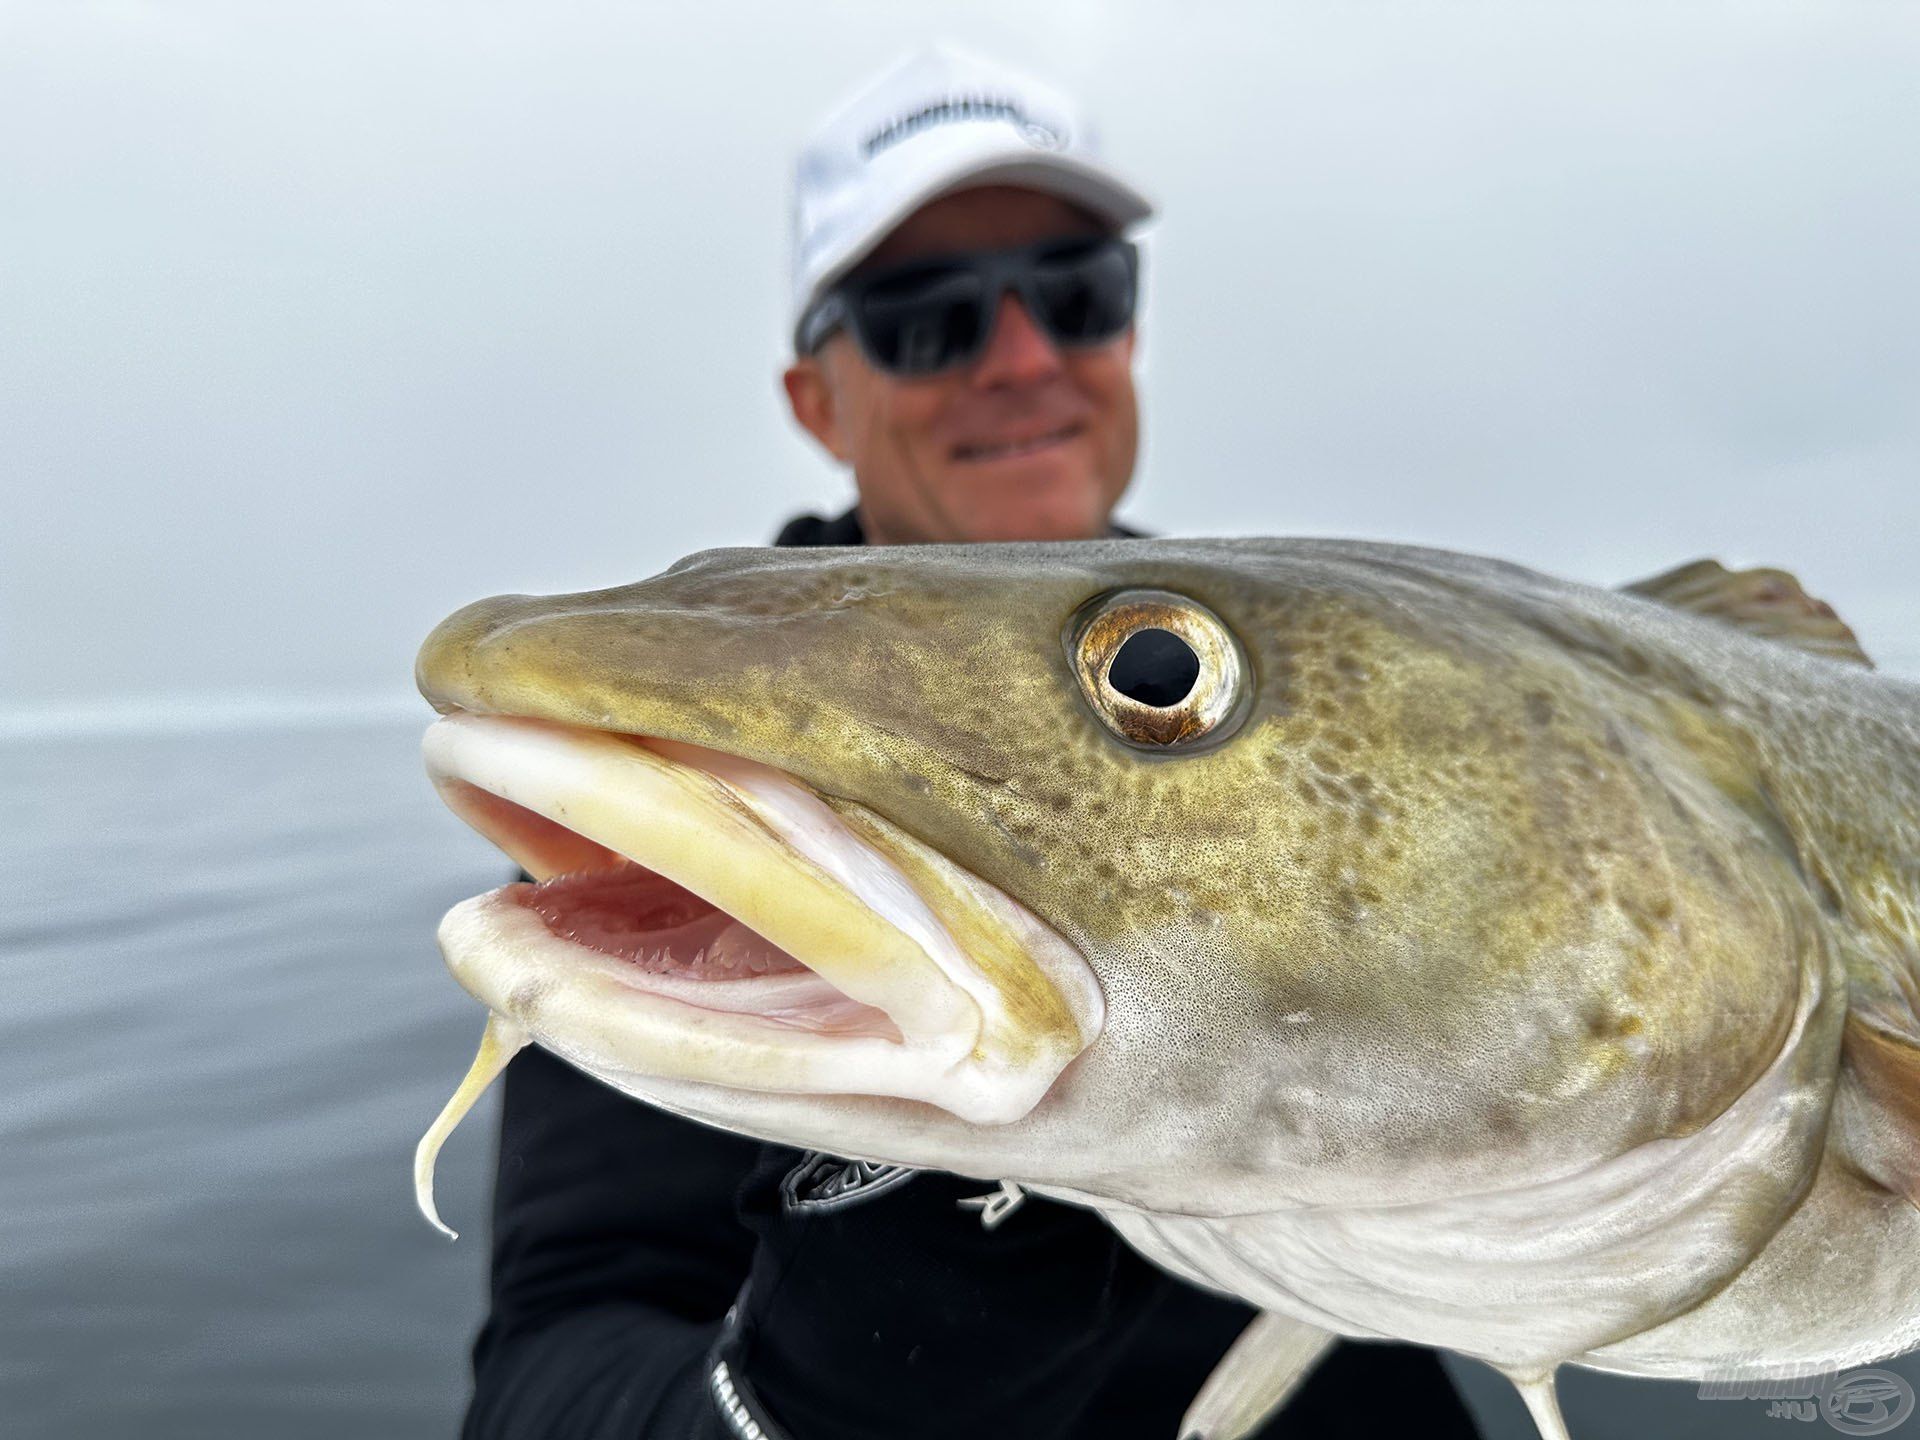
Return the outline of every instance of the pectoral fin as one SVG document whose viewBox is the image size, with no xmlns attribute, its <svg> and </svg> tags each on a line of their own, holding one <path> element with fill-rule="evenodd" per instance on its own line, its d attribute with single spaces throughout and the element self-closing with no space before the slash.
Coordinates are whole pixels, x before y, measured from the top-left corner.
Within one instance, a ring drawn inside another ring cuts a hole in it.
<svg viewBox="0 0 1920 1440">
<path fill-rule="evenodd" d="M 1837 1136 L 1849 1161 L 1868 1176 L 1920 1209 L 1920 1035 L 1910 1021 L 1904 1026 L 1888 1014 L 1867 1015 L 1856 1009 L 1848 1018 L 1844 1039 L 1847 1084 L 1843 1087 L 1837 1114 Z"/>
<path fill-rule="evenodd" d="M 1273 1312 L 1263 1312 L 1250 1323 L 1214 1368 L 1182 1419 L 1180 1440 L 1238 1440 L 1254 1432 L 1267 1417 L 1280 1407 L 1335 1339 L 1326 1331 Z"/>
</svg>

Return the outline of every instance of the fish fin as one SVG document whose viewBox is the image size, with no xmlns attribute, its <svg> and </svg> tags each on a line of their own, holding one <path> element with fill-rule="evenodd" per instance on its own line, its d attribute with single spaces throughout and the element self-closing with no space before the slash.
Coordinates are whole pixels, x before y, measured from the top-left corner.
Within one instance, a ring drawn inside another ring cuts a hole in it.
<svg viewBox="0 0 1920 1440">
<path fill-rule="evenodd" d="M 1702 559 L 1621 587 L 1622 591 L 1718 620 L 1759 637 L 1772 639 L 1827 658 L 1873 667 L 1852 629 L 1839 617 L 1829 603 L 1809 595 L 1791 573 L 1770 567 L 1731 571 L 1714 559 Z"/>
<path fill-rule="evenodd" d="M 1262 1312 L 1246 1327 L 1215 1367 L 1181 1420 L 1180 1440 L 1238 1440 L 1253 1433 L 1265 1418 L 1283 1404 L 1335 1338 L 1329 1332 L 1274 1312 Z"/>
<path fill-rule="evenodd" d="M 1541 1440 L 1571 1440 L 1558 1404 L 1553 1371 L 1539 1374 L 1527 1375 L 1508 1372 L 1508 1377 L 1517 1388 L 1538 1430 Z"/>
<path fill-rule="evenodd" d="M 493 1013 L 486 1024 L 476 1057 L 455 1092 L 416 1146 L 413 1170 L 416 1202 L 423 1216 L 452 1241 L 458 1234 L 443 1222 L 437 1211 L 433 1195 L 433 1179 L 436 1161 L 443 1144 L 478 1099 L 506 1067 L 515 1054 L 529 1043 L 529 1037 L 515 1023 Z"/>
<path fill-rule="evenodd" d="M 1884 1011 L 1871 1016 L 1856 1008 L 1849 1012 L 1842 1043 L 1847 1075 L 1836 1114 L 1842 1150 L 1855 1168 L 1920 1209 L 1920 1035 L 1912 1026 L 1902 1026 Z"/>
</svg>

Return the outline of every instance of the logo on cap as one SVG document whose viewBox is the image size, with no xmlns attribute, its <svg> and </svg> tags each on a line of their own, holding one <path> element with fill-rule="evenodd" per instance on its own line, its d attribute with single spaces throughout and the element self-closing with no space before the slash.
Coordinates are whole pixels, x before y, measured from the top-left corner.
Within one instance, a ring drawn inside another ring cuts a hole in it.
<svg viewBox="0 0 1920 1440">
<path fill-rule="evenodd" d="M 1004 96 L 982 95 L 955 95 L 926 105 L 888 122 L 862 142 L 862 153 L 867 159 L 923 130 L 940 124 L 984 120 L 1005 120 L 1012 124 L 1023 140 L 1037 148 L 1053 150 L 1064 148 L 1067 138 L 1058 128 L 1031 116 L 1015 101 Z"/>
<path fill-rule="evenodd" d="M 1020 122 L 1018 128 L 1023 139 L 1036 148 L 1051 150 L 1065 149 L 1067 137 L 1060 131 L 1044 122 L 1028 118 Z"/>
</svg>

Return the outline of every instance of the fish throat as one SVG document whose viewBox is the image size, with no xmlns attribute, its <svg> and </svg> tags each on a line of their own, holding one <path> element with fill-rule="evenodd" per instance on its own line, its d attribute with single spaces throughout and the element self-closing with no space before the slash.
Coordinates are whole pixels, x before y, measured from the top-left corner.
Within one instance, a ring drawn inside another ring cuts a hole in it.
<svg viewBox="0 0 1920 1440">
<path fill-rule="evenodd" d="M 551 878 L 514 895 L 514 901 L 537 914 L 554 936 L 627 962 L 648 973 L 683 979 L 720 982 L 807 970 L 801 962 L 718 907 L 646 867 L 622 859 L 614 868 Z"/>
<path fill-rule="evenodd" d="M 533 884 L 508 887 L 501 897 L 537 917 L 551 938 L 630 966 L 632 984 L 700 1009 L 735 1015 L 750 1014 L 770 1024 L 816 1033 L 877 1037 L 900 1043 L 901 1031 L 884 1011 L 850 997 L 802 961 L 725 910 L 644 865 L 617 856 L 607 867 L 559 876 Z"/>
</svg>

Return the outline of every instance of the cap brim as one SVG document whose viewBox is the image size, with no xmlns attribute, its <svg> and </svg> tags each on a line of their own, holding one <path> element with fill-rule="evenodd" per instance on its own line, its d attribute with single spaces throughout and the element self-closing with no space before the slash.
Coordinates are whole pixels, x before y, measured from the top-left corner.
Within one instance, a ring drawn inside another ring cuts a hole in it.
<svg viewBox="0 0 1920 1440">
<path fill-rule="evenodd" d="M 917 167 L 911 184 L 904 184 L 878 206 L 866 224 L 843 237 L 834 257 L 819 273 L 793 315 L 796 325 L 828 288 L 859 264 L 914 212 L 945 194 L 986 184 L 1002 183 L 1054 195 L 1082 207 L 1117 229 L 1151 218 L 1155 208 L 1145 196 L 1103 166 L 1080 157 L 1046 152 L 1016 140 L 972 148 L 972 154 L 956 155 L 933 172 Z"/>
</svg>

